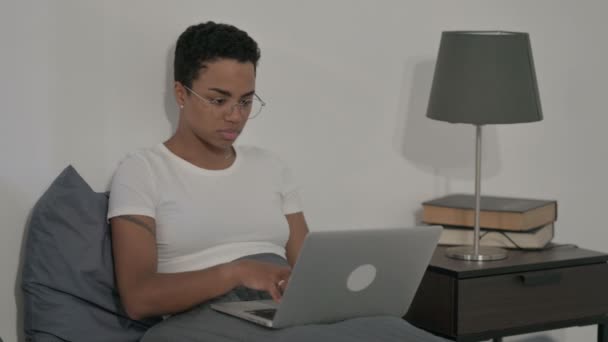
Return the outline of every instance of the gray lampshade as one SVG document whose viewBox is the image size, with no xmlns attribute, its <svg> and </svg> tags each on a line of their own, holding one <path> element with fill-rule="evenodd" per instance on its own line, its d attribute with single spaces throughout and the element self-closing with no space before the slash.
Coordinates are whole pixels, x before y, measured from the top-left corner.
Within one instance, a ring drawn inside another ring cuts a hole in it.
<svg viewBox="0 0 608 342">
<path fill-rule="evenodd" d="M 454 123 L 466 123 L 480 125 L 530 122 L 542 120 L 542 113 L 529 36 L 528 33 L 493 31 L 453 31 L 442 33 L 427 112 L 427 118 Z"/>
</svg>

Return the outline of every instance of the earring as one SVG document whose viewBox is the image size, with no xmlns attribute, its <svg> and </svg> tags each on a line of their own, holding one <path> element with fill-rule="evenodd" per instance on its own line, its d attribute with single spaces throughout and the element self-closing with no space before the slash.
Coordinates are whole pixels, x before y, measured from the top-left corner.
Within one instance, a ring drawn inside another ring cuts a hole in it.
<svg viewBox="0 0 608 342">
<path fill-rule="evenodd" d="M 182 105 L 181 103 L 179 106 L 180 109 L 183 109 L 184 107 L 183 103 Z"/>
</svg>

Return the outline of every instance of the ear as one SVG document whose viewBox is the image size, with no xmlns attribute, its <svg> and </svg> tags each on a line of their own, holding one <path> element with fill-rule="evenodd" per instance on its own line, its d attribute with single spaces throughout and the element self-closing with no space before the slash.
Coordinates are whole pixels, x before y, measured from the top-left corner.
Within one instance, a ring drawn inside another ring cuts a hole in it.
<svg viewBox="0 0 608 342">
<path fill-rule="evenodd" d="M 174 93 L 177 104 L 179 108 L 183 108 L 185 104 L 185 100 L 187 95 L 186 90 L 183 86 L 179 81 L 175 81 L 174 84 Z"/>
</svg>

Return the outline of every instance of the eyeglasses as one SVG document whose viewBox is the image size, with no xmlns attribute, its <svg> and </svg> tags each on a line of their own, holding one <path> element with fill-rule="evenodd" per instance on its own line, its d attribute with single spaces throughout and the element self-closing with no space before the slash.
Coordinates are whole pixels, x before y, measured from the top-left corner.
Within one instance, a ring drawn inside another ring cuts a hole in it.
<svg viewBox="0 0 608 342">
<path fill-rule="evenodd" d="M 251 98 L 242 99 L 231 105 L 229 100 L 221 97 L 209 99 L 202 96 L 185 85 L 184 88 L 185 88 L 199 99 L 212 106 L 214 111 L 217 113 L 224 113 L 224 115 L 232 113 L 237 106 L 241 116 L 247 119 L 252 119 L 259 115 L 266 104 L 255 92 Z"/>
</svg>

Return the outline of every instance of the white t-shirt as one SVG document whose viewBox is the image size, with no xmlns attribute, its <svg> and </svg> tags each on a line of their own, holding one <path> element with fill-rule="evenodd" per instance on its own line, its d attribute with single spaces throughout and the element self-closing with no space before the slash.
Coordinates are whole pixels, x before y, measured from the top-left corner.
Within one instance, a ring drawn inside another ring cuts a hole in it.
<svg viewBox="0 0 608 342">
<path fill-rule="evenodd" d="M 108 219 L 122 215 L 146 215 L 156 220 L 156 238 L 158 257 L 158 272 L 171 273 L 203 269 L 248 255 L 260 253 L 273 253 L 285 257 L 285 246 L 289 233 L 289 228 L 284 215 L 301 211 L 301 203 L 291 172 L 282 161 L 267 151 L 255 147 L 235 146 L 236 158 L 229 168 L 221 170 L 209 170 L 198 167 L 177 156 L 162 143 L 154 147 L 145 149 L 129 155 L 121 162 L 113 177 L 109 202 Z"/>
</svg>

